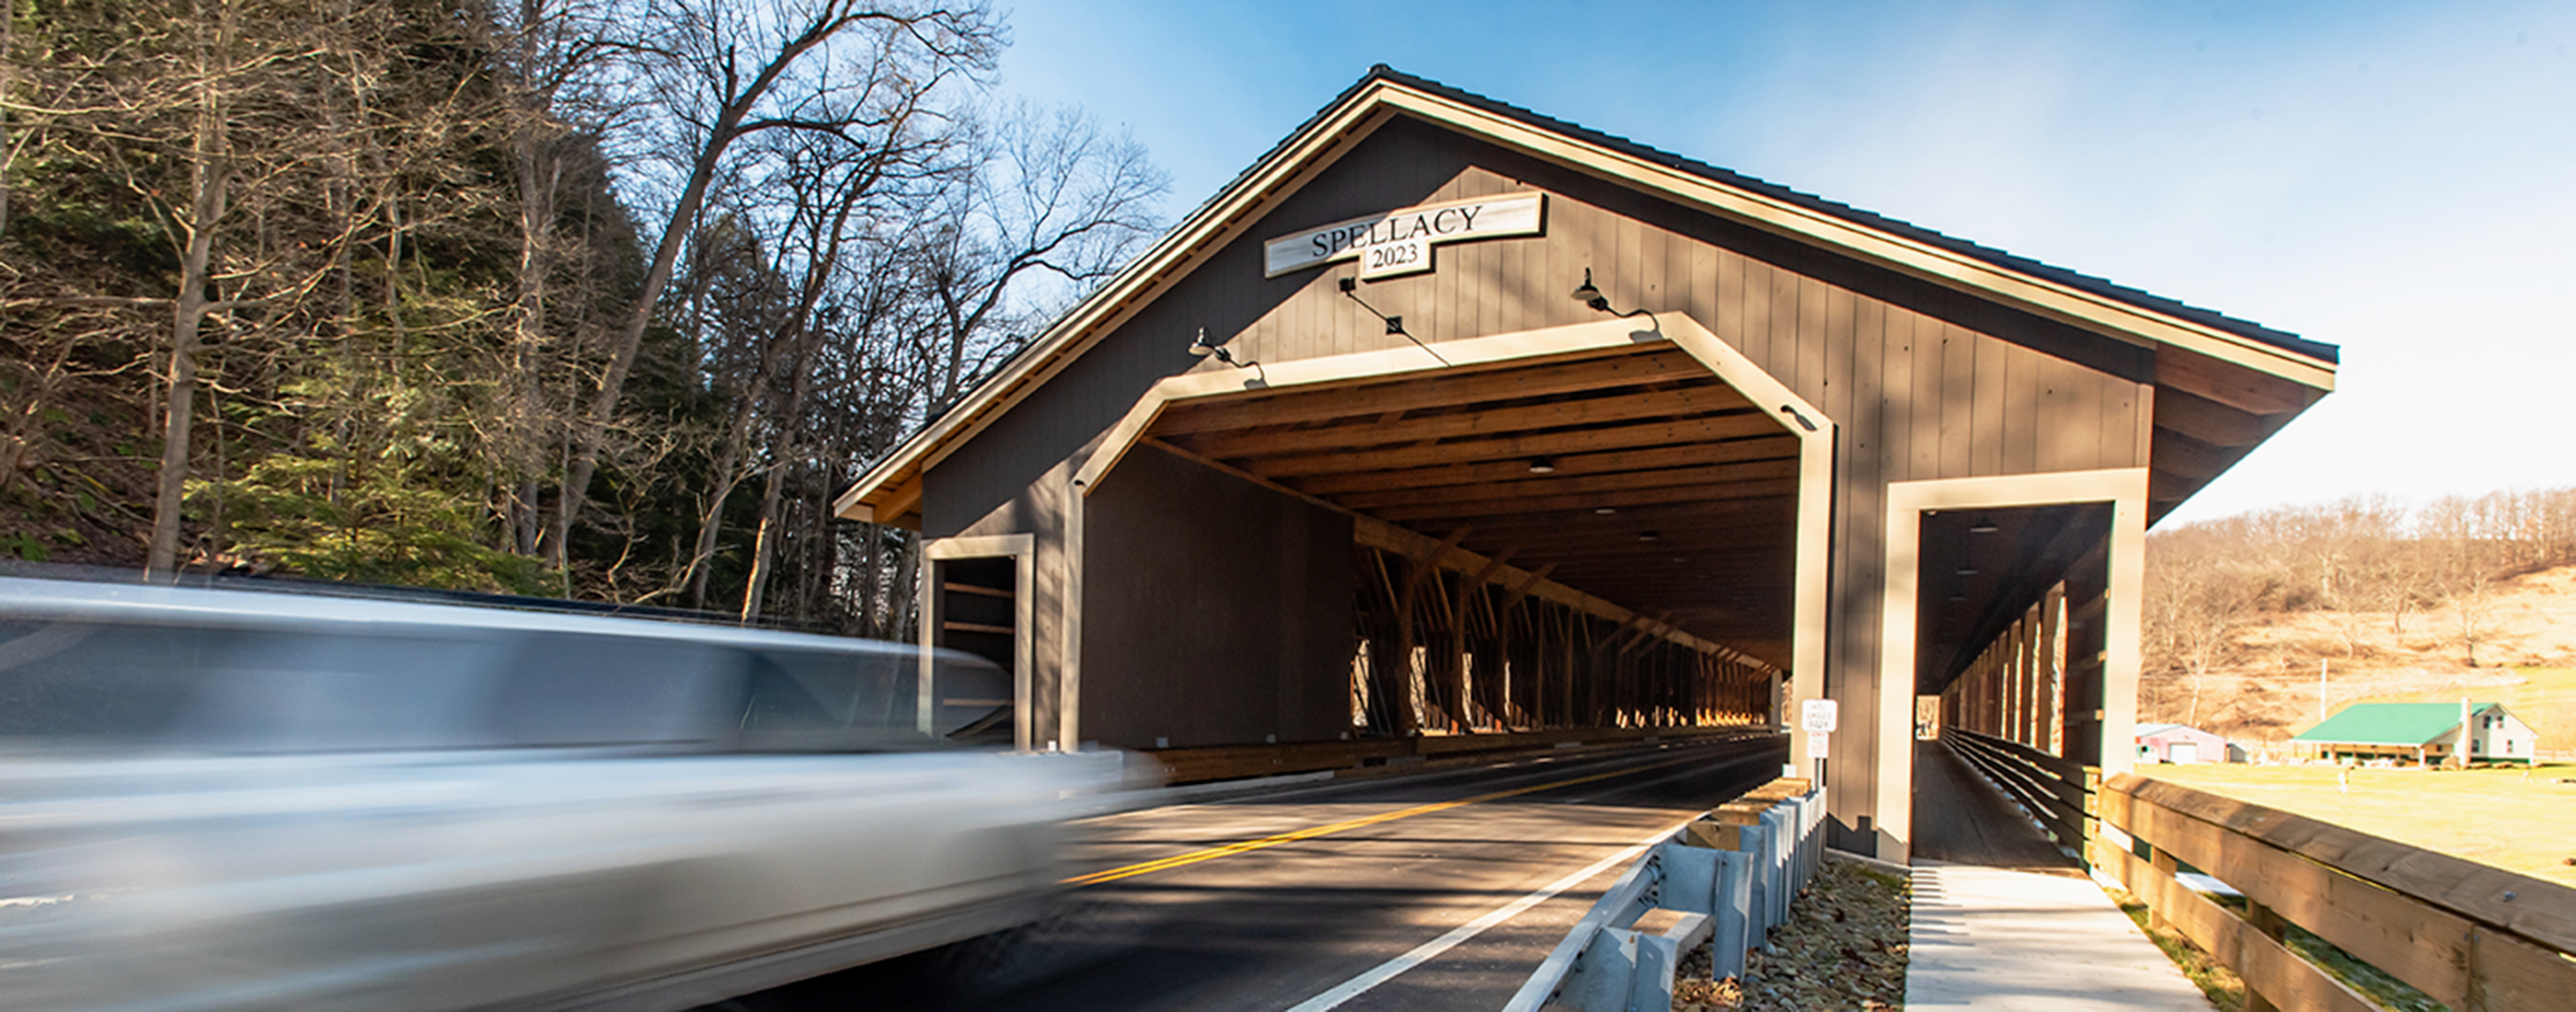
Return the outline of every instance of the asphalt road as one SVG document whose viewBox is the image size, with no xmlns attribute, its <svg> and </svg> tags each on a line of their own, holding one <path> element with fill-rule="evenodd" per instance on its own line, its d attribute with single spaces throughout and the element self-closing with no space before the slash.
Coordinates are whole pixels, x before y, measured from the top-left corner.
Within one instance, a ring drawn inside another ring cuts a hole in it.
<svg viewBox="0 0 2576 1012">
<path fill-rule="evenodd" d="M 1781 738 L 1739 742 L 1639 747 L 1386 779 L 1329 783 L 1219 802 L 1172 805 L 1083 820 L 1074 870 L 1081 874 L 1067 915 L 1004 946 L 961 947 L 808 981 L 733 1003 L 758 1012 L 800 1012 L 807 1009 L 1288 1010 L 1317 1011 L 1319 995 L 1345 1010 L 1490 1010 L 1501 1005 L 1627 864 L 1621 853 L 1776 775 L 1786 754 Z M 1390 976 L 1388 963 L 1410 954 L 1428 956 Z M 1445 937 L 1454 944 L 1434 953 L 1421 948 Z M 1459 940 L 1482 917 L 1493 926 Z"/>
</svg>

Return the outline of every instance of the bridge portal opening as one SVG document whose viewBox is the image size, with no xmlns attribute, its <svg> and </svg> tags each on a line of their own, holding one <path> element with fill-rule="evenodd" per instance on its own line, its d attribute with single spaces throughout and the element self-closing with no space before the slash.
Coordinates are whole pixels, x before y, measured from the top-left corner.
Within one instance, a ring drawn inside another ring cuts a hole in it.
<svg viewBox="0 0 2576 1012">
<path fill-rule="evenodd" d="M 1479 343 L 1354 356 L 1318 374 L 1245 371 L 1234 388 L 1152 404 L 1132 434 L 1136 453 L 1233 477 L 1347 518 L 1351 535 L 1340 737 L 1457 735 L 1569 728 L 1660 728 L 1772 722 L 1785 675 L 1795 666 L 1802 483 L 1820 472 L 1807 439 L 1830 424 L 1803 402 L 1743 380 L 1690 341 L 1614 321 L 1535 339 L 1491 339 L 1491 356 L 1475 361 Z M 1146 502 L 1121 499 L 1121 471 L 1087 475 L 1091 525 L 1136 530 Z M 1149 498 L 1162 509 L 1175 505 L 1168 478 Z M 1195 731 L 1224 735 L 1223 720 L 1202 719 Z M 1092 556 L 1103 577 L 1116 564 Z M 1185 744 L 1158 730 L 1152 741 Z"/>
</svg>

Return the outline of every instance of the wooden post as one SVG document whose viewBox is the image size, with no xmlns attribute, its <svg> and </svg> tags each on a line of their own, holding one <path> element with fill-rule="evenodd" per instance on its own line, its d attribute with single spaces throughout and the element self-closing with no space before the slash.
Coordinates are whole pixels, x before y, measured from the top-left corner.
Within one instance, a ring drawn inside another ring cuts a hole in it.
<svg viewBox="0 0 2576 1012">
<path fill-rule="evenodd" d="M 2247 908 L 2246 919 L 2253 928 L 2275 942 L 2285 942 L 2287 922 L 2269 907 L 2249 899 Z M 2276 1012 L 2278 1006 L 2257 991 L 2248 983 L 2244 1012 Z"/>
<path fill-rule="evenodd" d="M 2150 862 L 2153 868 L 2170 878 L 2178 874 L 2178 863 L 2174 857 L 2163 848 L 2149 844 L 2150 854 Z M 2172 926 L 2162 915 L 2151 897 L 2141 897 L 2148 899 L 2149 927 L 2153 930 L 2171 930 Z"/>
</svg>

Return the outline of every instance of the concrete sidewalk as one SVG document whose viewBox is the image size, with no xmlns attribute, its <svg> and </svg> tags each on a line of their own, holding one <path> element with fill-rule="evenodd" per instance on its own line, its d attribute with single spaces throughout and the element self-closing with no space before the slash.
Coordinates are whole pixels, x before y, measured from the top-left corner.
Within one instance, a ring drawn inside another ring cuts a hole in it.
<svg viewBox="0 0 2576 1012">
<path fill-rule="evenodd" d="M 2079 873 L 2013 870 L 1918 859 L 1914 865 L 1906 1004 L 1909 1009 L 2074 1010 L 2170 1010 L 2174 1012 L 2209 1012 L 2212 1004 L 2094 883 Z"/>
</svg>

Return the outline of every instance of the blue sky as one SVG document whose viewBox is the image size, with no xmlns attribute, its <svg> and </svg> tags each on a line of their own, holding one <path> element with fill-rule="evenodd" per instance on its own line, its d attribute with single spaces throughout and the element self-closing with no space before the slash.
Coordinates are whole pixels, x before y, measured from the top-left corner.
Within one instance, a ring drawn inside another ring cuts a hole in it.
<svg viewBox="0 0 2576 1012">
<path fill-rule="evenodd" d="M 1925 226 L 2344 347 L 2340 390 L 2186 505 L 2169 523 L 2372 491 L 2411 498 L 2576 484 L 2576 316 L 2563 307 L 2576 275 L 2576 4 L 2344 4 L 1378 3 L 1028 2 L 1009 10 L 1015 43 L 1002 62 L 1003 94 L 1078 105 L 1131 130 L 1174 177 L 1168 216 L 1185 214 L 1377 63 Z"/>
</svg>

